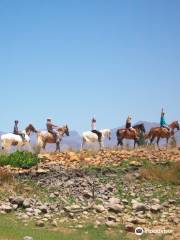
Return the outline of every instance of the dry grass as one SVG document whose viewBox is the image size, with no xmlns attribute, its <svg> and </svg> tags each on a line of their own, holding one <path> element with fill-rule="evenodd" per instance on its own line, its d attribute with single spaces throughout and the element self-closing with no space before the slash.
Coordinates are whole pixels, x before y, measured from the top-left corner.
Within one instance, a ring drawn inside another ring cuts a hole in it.
<svg viewBox="0 0 180 240">
<path fill-rule="evenodd" d="M 14 178 L 12 173 L 8 170 L 3 168 L 0 168 L 0 184 L 1 186 L 5 184 L 10 184 L 12 182 Z"/>
<path fill-rule="evenodd" d="M 171 183 L 176 185 L 180 184 L 180 161 L 176 161 L 178 162 L 172 162 L 166 165 L 167 166 L 154 165 L 150 165 L 142 168 L 140 171 L 141 176 L 143 179 L 155 181 L 160 181 L 168 183 Z"/>
</svg>

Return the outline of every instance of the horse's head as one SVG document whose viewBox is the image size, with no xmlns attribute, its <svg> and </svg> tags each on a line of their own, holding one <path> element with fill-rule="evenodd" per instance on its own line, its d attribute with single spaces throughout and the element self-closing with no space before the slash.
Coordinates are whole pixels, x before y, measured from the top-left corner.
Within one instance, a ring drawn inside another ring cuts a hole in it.
<svg viewBox="0 0 180 240">
<path fill-rule="evenodd" d="M 180 126 L 178 121 L 174 121 L 171 125 L 170 123 L 170 127 L 173 129 L 175 129 L 180 130 Z"/>
<path fill-rule="evenodd" d="M 135 128 L 137 130 L 141 131 L 143 133 L 147 132 L 146 131 L 143 123 L 139 124 L 132 127 Z"/>
<path fill-rule="evenodd" d="M 146 131 L 146 130 L 143 123 L 142 125 L 141 123 L 141 130 L 144 134 Z"/>
<path fill-rule="evenodd" d="M 175 124 L 176 127 L 174 127 L 178 130 L 180 130 L 180 126 L 178 121 L 176 121 Z"/>
<path fill-rule="evenodd" d="M 29 135 L 30 135 L 31 132 L 37 133 L 38 132 L 32 124 L 29 124 L 26 128 L 25 130 L 28 136 Z"/>
<path fill-rule="evenodd" d="M 111 130 L 109 129 L 106 129 L 102 130 L 103 137 L 107 137 L 110 141 L 111 139 Z"/>
<path fill-rule="evenodd" d="M 67 125 L 66 125 L 62 127 L 60 127 L 56 130 L 61 134 L 64 135 L 65 133 L 68 137 L 69 135 L 69 129 Z"/>
</svg>

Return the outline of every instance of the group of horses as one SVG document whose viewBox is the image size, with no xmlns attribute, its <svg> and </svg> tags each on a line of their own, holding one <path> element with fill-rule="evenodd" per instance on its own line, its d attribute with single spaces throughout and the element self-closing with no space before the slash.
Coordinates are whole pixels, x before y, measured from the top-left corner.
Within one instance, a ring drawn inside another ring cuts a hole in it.
<svg viewBox="0 0 180 240">
<path fill-rule="evenodd" d="M 52 134 L 45 130 L 43 131 L 39 131 L 30 123 L 22 132 L 26 138 L 24 139 L 19 135 L 11 134 L 13 133 L 2 134 L 0 138 L 1 145 L 2 149 L 8 150 L 11 146 L 15 146 L 20 149 L 23 146 L 28 145 L 30 146 L 30 133 L 36 133 L 37 137 L 37 146 L 45 150 L 47 143 L 53 144 L 52 143 L 56 144 L 56 151 L 60 151 L 60 146 L 62 139 L 64 135 L 69 136 L 69 129 L 67 125 L 56 128 L 59 136 L 59 141 L 57 142 L 55 137 Z M 152 144 L 156 137 L 156 142 L 159 148 L 159 141 L 161 138 L 165 138 L 168 147 L 168 142 L 170 138 L 175 135 L 175 129 L 180 130 L 180 126 L 178 121 L 174 121 L 169 125 L 169 129 L 162 127 L 155 127 L 151 128 L 149 132 L 147 133 L 143 123 L 135 125 L 132 129 L 121 128 L 116 131 L 117 141 L 117 146 L 123 146 L 123 140 L 125 139 L 134 140 L 134 148 L 140 144 L 140 137 L 150 140 L 150 144 Z M 104 147 L 103 143 L 105 138 L 111 139 L 111 129 L 104 129 L 99 131 L 102 133 L 101 141 L 99 141 L 97 134 L 90 131 L 83 132 L 82 136 L 82 140 L 81 149 L 84 149 L 85 144 L 92 143 L 99 143 L 100 148 Z"/>
</svg>

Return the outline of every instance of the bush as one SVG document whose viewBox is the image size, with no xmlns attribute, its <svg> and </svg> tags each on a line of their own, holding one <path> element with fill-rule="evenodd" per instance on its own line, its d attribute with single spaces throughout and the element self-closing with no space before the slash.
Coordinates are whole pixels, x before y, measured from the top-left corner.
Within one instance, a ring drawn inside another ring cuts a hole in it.
<svg viewBox="0 0 180 240">
<path fill-rule="evenodd" d="M 144 134 L 141 132 L 139 138 L 139 146 L 143 146 L 147 145 L 147 142 L 146 142 Z"/>
<path fill-rule="evenodd" d="M 40 160 L 36 155 L 30 152 L 26 151 L 17 151 L 9 155 L 0 155 L 0 166 L 9 165 L 13 166 L 14 167 L 29 168 L 33 166 L 38 164 Z"/>
<path fill-rule="evenodd" d="M 174 184 L 175 185 L 179 185 L 180 183 L 180 161 L 176 161 L 178 162 L 168 162 L 167 165 L 164 166 L 160 165 L 154 165 L 150 164 L 143 167 L 140 171 L 141 177 L 145 179 L 155 181 Z"/>
</svg>

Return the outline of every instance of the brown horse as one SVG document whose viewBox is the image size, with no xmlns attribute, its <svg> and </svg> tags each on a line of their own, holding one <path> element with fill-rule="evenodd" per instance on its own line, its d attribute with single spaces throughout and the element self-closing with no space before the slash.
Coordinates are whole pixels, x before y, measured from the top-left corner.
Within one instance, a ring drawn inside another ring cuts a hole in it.
<svg viewBox="0 0 180 240">
<path fill-rule="evenodd" d="M 130 129 L 118 129 L 116 133 L 118 144 L 117 142 L 117 146 L 119 145 L 123 146 L 123 139 L 129 139 L 134 140 L 134 149 L 137 143 L 139 146 L 139 138 L 141 133 L 145 134 L 145 129 L 144 124 L 139 124 L 132 127 L 136 130 L 134 131 Z"/>
<path fill-rule="evenodd" d="M 39 147 L 44 149 L 45 151 L 46 144 L 49 143 L 56 143 L 56 151 L 60 151 L 60 143 L 65 133 L 68 137 L 69 135 L 69 130 L 67 125 L 65 126 L 59 127 L 57 130 L 59 134 L 59 140 L 57 143 L 55 136 L 47 131 L 43 131 L 39 132 L 37 137 L 37 142 Z"/>
<path fill-rule="evenodd" d="M 168 125 L 170 129 L 168 130 L 167 128 L 163 127 L 157 127 L 151 128 L 149 132 L 145 137 L 146 139 L 148 138 L 150 139 L 150 143 L 151 145 L 156 137 L 157 139 L 157 145 L 159 148 L 159 142 L 161 138 L 166 138 L 166 142 L 168 147 L 168 142 L 170 137 L 174 135 L 174 129 L 175 129 L 179 130 L 180 128 L 179 122 L 177 121 L 172 122 L 170 125 Z"/>
</svg>

